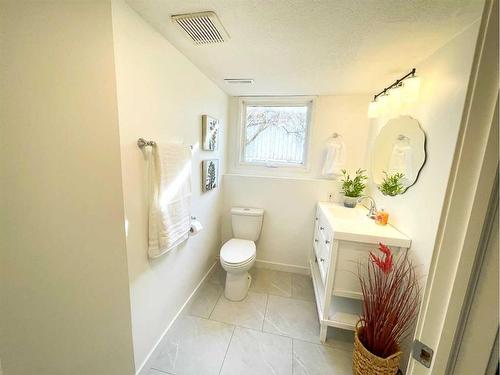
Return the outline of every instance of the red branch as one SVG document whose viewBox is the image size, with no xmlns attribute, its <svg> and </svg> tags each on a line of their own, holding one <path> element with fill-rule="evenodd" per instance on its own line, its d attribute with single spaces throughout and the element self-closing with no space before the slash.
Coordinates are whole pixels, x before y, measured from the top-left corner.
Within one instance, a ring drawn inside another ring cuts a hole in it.
<svg viewBox="0 0 500 375">
<path fill-rule="evenodd" d="M 417 316 L 420 302 L 420 289 L 415 269 L 406 252 L 395 261 L 390 250 L 387 246 L 380 244 L 379 250 L 384 254 L 383 259 L 370 252 L 368 265 L 359 264 L 358 275 L 363 295 L 363 313 L 360 319 L 363 332 L 360 338 L 364 346 L 374 354 L 380 357 L 385 358 L 397 352 L 398 346 L 407 335 L 410 328 Z"/>
</svg>

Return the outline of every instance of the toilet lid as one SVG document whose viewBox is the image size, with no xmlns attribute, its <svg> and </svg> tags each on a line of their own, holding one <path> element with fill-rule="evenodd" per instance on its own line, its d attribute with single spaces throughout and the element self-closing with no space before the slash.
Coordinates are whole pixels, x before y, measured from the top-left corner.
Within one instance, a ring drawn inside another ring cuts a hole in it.
<svg viewBox="0 0 500 375">
<path fill-rule="evenodd" d="M 249 240 L 237 239 L 231 239 L 223 245 L 220 252 L 220 256 L 223 261 L 227 263 L 231 263 L 235 264 L 244 262 L 250 259 L 255 256 L 256 252 L 256 247 L 254 242 Z"/>
</svg>

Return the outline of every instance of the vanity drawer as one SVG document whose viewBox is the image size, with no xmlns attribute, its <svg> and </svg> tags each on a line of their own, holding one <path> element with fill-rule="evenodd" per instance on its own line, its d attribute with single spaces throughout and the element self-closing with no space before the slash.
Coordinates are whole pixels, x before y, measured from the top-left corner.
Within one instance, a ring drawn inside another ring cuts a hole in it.
<svg viewBox="0 0 500 375">
<path fill-rule="evenodd" d="M 318 266 L 320 270 L 320 274 L 323 280 L 323 283 L 326 283 L 327 274 L 329 269 L 330 263 L 331 250 L 330 243 L 325 239 L 324 234 L 320 232 L 319 238 L 317 258 L 318 262 Z"/>
<path fill-rule="evenodd" d="M 331 242 L 333 238 L 333 233 L 327 220 L 323 213 L 319 209 L 319 214 L 317 215 L 319 218 L 318 223 L 319 231 L 323 236 L 324 240 L 323 242 L 327 241 L 326 243 L 328 246 Z"/>
<path fill-rule="evenodd" d="M 331 244 L 333 235 L 327 220 L 325 216 L 322 212 L 318 206 L 315 217 L 315 224 L 313 243 L 313 247 L 318 266 L 323 283 L 326 283 L 327 275 L 329 269 L 330 263 Z"/>
<path fill-rule="evenodd" d="M 320 239 L 319 220 L 319 215 L 320 215 L 319 211 L 320 211 L 318 207 L 315 217 L 314 228 L 313 243 L 313 247 L 315 255 L 318 257 L 318 248 Z"/>
</svg>

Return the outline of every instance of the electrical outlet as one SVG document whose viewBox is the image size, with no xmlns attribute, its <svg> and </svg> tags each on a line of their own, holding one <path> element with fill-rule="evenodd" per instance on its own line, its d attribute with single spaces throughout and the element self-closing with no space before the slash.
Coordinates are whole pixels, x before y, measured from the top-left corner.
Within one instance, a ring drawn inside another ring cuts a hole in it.
<svg viewBox="0 0 500 375">
<path fill-rule="evenodd" d="M 333 202 L 335 199 L 335 194 L 333 192 L 329 192 L 328 195 L 328 201 Z"/>
</svg>

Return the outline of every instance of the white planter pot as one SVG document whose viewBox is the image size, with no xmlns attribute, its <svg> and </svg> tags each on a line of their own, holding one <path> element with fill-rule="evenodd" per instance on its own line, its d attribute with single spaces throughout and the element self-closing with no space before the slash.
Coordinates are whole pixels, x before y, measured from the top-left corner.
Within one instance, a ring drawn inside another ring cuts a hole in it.
<svg viewBox="0 0 500 375">
<path fill-rule="evenodd" d="M 345 196 L 344 199 L 344 206 L 349 208 L 353 208 L 356 207 L 359 197 L 351 197 Z"/>
</svg>

